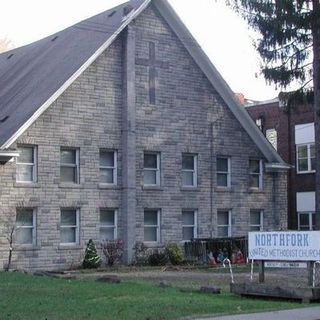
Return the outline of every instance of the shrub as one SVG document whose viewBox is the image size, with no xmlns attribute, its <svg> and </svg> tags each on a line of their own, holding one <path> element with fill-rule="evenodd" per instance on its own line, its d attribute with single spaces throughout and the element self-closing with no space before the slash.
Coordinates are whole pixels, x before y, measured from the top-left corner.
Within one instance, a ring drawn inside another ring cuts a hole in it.
<svg viewBox="0 0 320 320">
<path fill-rule="evenodd" d="M 120 262 L 123 254 L 123 241 L 118 239 L 116 240 L 107 240 L 102 242 L 102 250 L 105 256 L 106 260 L 106 262 L 109 266 L 113 266 L 115 264 Z"/>
<path fill-rule="evenodd" d="M 82 265 L 83 268 L 88 269 L 98 268 L 101 264 L 101 259 L 97 252 L 96 247 L 92 239 L 90 239 L 88 243 L 85 252 L 85 256 Z"/>
<path fill-rule="evenodd" d="M 167 243 L 165 248 L 165 252 L 168 257 L 169 261 L 174 265 L 177 265 L 182 263 L 183 261 L 183 255 L 181 247 L 176 243 L 172 242 L 168 242 L 170 243 Z"/>
<path fill-rule="evenodd" d="M 142 242 L 136 242 L 133 248 L 134 252 L 134 259 L 133 263 L 137 265 L 144 265 L 148 264 L 148 258 L 149 256 L 148 251 L 148 247 Z"/>
<path fill-rule="evenodd" d="M 162 252 L 158 250 L 156 250 L 149 255 L 148 260 L 149 265 L 154 266 L 164 266 L 168 262 L 168 258 L 165 252 Z"/>
</svg>

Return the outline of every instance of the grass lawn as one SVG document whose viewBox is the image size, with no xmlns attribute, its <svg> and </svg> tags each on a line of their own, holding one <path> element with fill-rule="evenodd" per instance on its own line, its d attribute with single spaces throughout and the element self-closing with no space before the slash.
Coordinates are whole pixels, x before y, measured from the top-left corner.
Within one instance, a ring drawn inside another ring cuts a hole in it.
<svg viewBox="0 0 320 320">
<path fill-rule="evenodd" d="M 178 319 L 187 316 L 247 312 L 263 310 L 292 308 L 302 306 L 297 303 L 261 300 L 245 299 L 226 293 L 219 295 L 212 295 L 202 294 L 191 290 L 187 291 L 181 291 L 176 288 L 161 288 L 154 284 L 143 282 L 124 281 L 119 284 L 110 284 L 91 281 L 69 280 L 34 276 L 18 273 L 8 273 L 0 272 L 0 320 L 9 319 L 37 320 L 90 319 L 99 320 L 120 319 L 150 320 L 159 319 Z"/>
</svg>

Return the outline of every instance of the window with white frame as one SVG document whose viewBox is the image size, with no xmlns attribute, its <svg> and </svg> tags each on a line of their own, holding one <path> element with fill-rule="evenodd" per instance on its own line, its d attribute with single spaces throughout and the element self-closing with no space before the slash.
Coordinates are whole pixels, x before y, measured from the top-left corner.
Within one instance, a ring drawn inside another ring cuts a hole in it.
<svg viewBox="0 0 320 320">
<path fill-rule="evenodd" d="M 71 148 L 67 148 L 61 147 L 60 152 L 60 181 L 64 183 L 79 183 L 80 181 L 79 149 Z"/>
<path fill-rule="evenodd" d="M 100 238 L 102 241 L 105 240 L 115 240 L 117 237 L 117 210 L 113 209 L 101 208 L 100 211 Z"/>
<path fill-rule="evenodd" d="M 16 243 L 20 245 L 35 245 L 36 243 L 36 209 L 32 208 L 18 208 L 16 214 Z"/>
<path fill-rule="evenodd" d="M 223 187 L 230 188 L 231 186 L 231 159 L 228 157 L 218 157 L 217 160 L 217 186 L 219 187 Z"/>
<path fill-rule="evenodd" d="M 315 212 L 316 206 L 315 195 L 315 191 L 310 191 L 312 192 L 297 192 L 296 195 L 296 206 L 297 210 L 298 226 L 298 230 L 314 230 L 315 228 Z"/>
<path fill-rule="evenodd" d="M 295 125 L 295 133 L 296 155 L 296 161 L 297 173 L 301 174 L 302 173 L 309 173 L 315 171 L 315 134 L 314 123 L 302 123 L 304 124 Z"/>
<path fill-rule="evenodd" d="M 308 144 L 298 145 L 296 146 L 297 152 L 297 172 L 299 173 L 303 173 L 314 172 L 315 170 L 315 145 L 314 143 L 310 143 Z"/>
<path fill-rule="evenodd" d="M 277 132 L 275 128 L 271 128 L 273 129 L 267 129 L 266 132 L 266 137 L 267 139 L 274 148 L 276 151 L 277 149 Z"/>
<path fill-rule="evenodd" d="M 250 180 L 249 183 L 250 188 L 261 189 L 262 189 L 263 173 L 263 171 L 262 160 L 249 159 L 249 176 Z"/>
<path fill-rule="evenodd" d="M 197 211 L 195 210 L 183 210 L 182 213 L 182 240 L 185 241 L 189 241 L 195 238 L 197 238 Z"/>
<path fill-rule="evenodd" d="M 144 185 L 147 186 L 160 186 L 160 155 L 159 153 L 149 152 L 145 152 L 144 155 L 144 166 L 143 175 Z"/>
<path fill-rule="evenodd" d="M 263 229 L 263 210 L 255 209 L 251 209 L 250 212 L 250 231 L 262 231 Z"/>
<path fill-rule="evenodd" d="M 115 151 L 105 150 L 101 149 L 100 152 L 100 183 L 104 184 L 115 185 L 117 184 L 117 152 Z"/>
<path fill-rule="evenodd" d="M 155 242 L 159 243 L 160 241 L 160 210 L 151 210 L 147 209 L 149 210 L 144 210 L 144 242 Z"/>
<path fill-rule="evenodd" d="M 217 213 L 217 225 L 218 237 L 230 237 L 231 235 L 231 210 L 219 210 Z"/>
<path fill-rule="evenodd" d="M 315 230 L 315 212 L 298 212 L 298 230 L 305 231 L 311 230 Z"/>
<path fill-rule="evenodd" d="M 60 235 L 60 243 L 63 244 L 79 244 L 79 209 L 72 209 L 66 208 L 68 209 L 61 209 Z"/>
<path fill-rule="evenodd" d="M 197 155 L 184 153 L 183 155 L 182 153 L 182 186 L 187 187 L 196 187 L 197 185 Z"/>
<path fill-rule="evenodd" d="M 18 148 L 19 156 L 16 161 L 16 181 L 19 182 L 23 182 L 27 183 L 36 182 L 37 178 L 37 150 L 36 146 L 19 146 Z"/>
</svg>

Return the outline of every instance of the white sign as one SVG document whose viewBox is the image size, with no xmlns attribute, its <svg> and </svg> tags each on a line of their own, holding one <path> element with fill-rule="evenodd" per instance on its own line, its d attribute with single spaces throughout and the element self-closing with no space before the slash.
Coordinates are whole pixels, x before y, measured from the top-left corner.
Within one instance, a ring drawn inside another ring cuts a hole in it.
<svg viewBox="0 0 320 320">
<path fill-rule="evenodd" d="M 249 241 L 248 243 L 249 259 L 258 260 L 268 260 L 291 261 L 320 261 L 320 231 L 289 231 L 287 232 L 249 232 Z"/>
</svg>

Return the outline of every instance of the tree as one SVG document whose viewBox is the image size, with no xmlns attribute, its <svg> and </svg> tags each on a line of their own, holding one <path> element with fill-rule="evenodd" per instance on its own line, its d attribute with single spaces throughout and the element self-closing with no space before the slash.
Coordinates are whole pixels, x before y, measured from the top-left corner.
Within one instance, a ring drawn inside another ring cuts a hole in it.
<svg viewBox="0 0 320 320">
<path fill-rule="evenodd" d="M 85 255 L 82 266 L 83 266 L 84 269 L 89 269 L 98 268 L 101 264 L 101 259 L 97 252 L 96 247 L 92 239 L 90 239 L 88 243 L 85 251 Z"/>
<path fill-rule="evenodd" d="M 13 44 L 12 44 L 11 40 L 9 40 L 6 36 L 5 38 L 1 38 L 0 41 L 0 53 L 7 51 L 13 48 Z"/>
<path fill-rule="evenodd" d="M 316 229 L 320 230 L 320 0 L 227 0 L 227 4 L 242 16 L 255 31 L 257 31 L 259 36 L 255 43 L 256 48 L 262 59 L 263 63 L 261 70 L 264 76 L 267 81 L 285 89 L 294 82 L 298 82 L 300 88 L 290 94 L 285 95 L 289 108 L 296 102 L 300 103 L 306 100 L 310 102 L 311 97 L 314 104 L 316 164 Z"/>
</svg>

